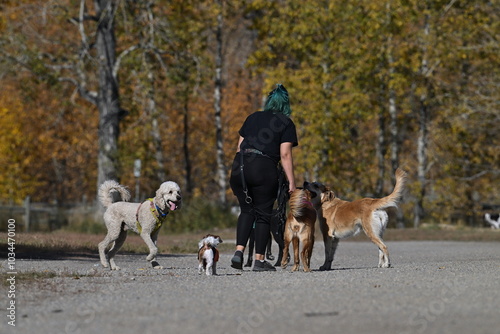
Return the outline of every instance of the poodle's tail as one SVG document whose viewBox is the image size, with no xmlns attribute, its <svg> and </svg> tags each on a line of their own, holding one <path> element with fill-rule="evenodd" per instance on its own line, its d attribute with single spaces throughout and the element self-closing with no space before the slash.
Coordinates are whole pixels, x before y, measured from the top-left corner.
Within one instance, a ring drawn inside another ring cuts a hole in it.
<svg viewBox="0 0 500 334">
<path fill-rule="evenodd" d="M 113 203 L 119 201 L 128 201 L 130 198 L 130 193 L 126 187 L 113 180 L 106 181 L 99 187 L 98 196 L 101 203 L 104 207 L 108 207 Z"/>
</svg>

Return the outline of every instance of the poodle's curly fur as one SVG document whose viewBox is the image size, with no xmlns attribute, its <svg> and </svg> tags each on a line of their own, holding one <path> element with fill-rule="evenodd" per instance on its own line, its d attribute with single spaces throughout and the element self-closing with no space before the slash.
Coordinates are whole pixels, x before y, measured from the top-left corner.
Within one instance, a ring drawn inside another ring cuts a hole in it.
<svg viewBox="0 0 500 334">
<path fill-rule="evenodd" d="M 170 181 L 164 182 L 156 192 L 156 196 L 151 201 L 147 200 L 142 203 L 131 203 L 127 202 L 130 198 L 130 194 L 126 187 L 112 180 L 108 180 L 101 185 L 98 193 L 101 204 L 108 209 L 104 212 L 104 220 L 108 231 L 106 237 L 98 246 L 101 264 L 106 268 L 110 266 L 112 271 L 121 269 L 114 263 L 114 257 L 123 244 L 127 236 L 128 229 L 140 234 L 150 251 L 146 259 L 157 269 L 163 269 L 156 260 L 156 256 L 158 251 L 156 244 L 159 230 L 158 219 L 151 210 L 151 202 L 155 205 L 156 210 L 161 211 L 157 214 L 165 215 L 170 211 L 181 208 L 181 193 L 180 188 L 177 183 Z M 110 250 L 106 254 L 106 249 L 112 242 L 113 244 Z M 139 223 L 140 229 L 139 231 L 137 222 Z"/>
</svg>

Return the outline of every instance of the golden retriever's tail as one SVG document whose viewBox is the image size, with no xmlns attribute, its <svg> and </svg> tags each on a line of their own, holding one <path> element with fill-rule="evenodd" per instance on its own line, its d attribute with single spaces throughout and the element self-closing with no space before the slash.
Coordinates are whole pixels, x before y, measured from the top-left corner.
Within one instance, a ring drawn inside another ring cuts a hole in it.
<svg viewBox="0 0 500 334">
<path fill-rule="evenodd" d="M 407 173 L 403 169 L 398 168 L 395 173 L 396 179 L 396 183 L 393 192 L 389 195 L 383 198 L 375 200 L 376 209 L 382 209 L 390 207 L 396 207 L 399 200 L 403 191 L 406 180 Z"/>
<path fill-rule="evenodd" d="M 99 187 L 98 196 L 101 203 L 104 207 L 108 207 L 113 203 L 119 201 L 128 201 L 130 198 L 130 193 L 126 187 L 113 180 L 106 181 Z"/>
<path fill-rule="evenodd" d="M 303 210 L 307 205 L 312 206 L 307 197 L 305 191 L 307 190 L 300 189 L 296 189 L 291 195 L 289 200 L 290 212 L 294 218 L 299 218 L 304 216 L 304 210 Z"/>
</svg>

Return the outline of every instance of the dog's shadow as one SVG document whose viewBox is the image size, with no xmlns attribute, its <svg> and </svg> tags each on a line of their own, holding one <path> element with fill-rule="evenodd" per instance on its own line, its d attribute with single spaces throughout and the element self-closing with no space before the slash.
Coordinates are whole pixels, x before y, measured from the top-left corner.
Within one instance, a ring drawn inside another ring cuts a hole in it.
<svg viewBox="0 0 500 334">
<path fill-rule="evenodd" d="M 68 260 L 91 261 L 95 261 L 100 258 L 97 252 L 88 251 L 84 250 L 74 251 L 70 251 L 63 249 L 48 249 L 44 246 L 26 245 L 16 245 L 16 259 L 37 260 Z M 0 253 L 0 257 L 3 257 L 2 251 Z"/>
<path fill-rule="evenodd" d="M 64 249 L 48 249 L 44 246 L 24 245 L 16 246 L 16 259 L 39 260 L 68 260 L 89 261 L 93 262 L 99 259 L 99 255 L 96 251 L 90 250 L 69 251 Z M 158 254 L 156 258 L 173 258 L 192 257 L 192 254 Z M 116 257 L 127 256 L 125 257 L 134 256 L 143 257 L 147 255 L 146 253 L 142 253 L 120 252 Z M 0 257 L 4 257 L 7 258 L 7 252 L 0 252 Z"/>
</svg>

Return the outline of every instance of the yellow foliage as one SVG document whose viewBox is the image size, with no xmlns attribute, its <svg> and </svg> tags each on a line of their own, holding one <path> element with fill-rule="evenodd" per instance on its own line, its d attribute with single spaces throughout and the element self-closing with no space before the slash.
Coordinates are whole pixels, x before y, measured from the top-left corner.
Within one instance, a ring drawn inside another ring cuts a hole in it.
<svg viewBox="0 0 500 334">
<path fill-rule="evenodd" d="M 472 182 L 461 185 L 461 180 L 486 174 L 477 184 L 497 181 L 499 160 L 497 91 L 494 78 L 499 77 L 499 57 L 491 38 L 498 29 L 497 14 L 491 12 L 489 2 L 456 3 L 443 13 L 443 4 L 430 2 L 429 9 L 420 1 L 392 2 L 392 8 L 379 1 L 256 1 L 237 1 L 224 8 L 223 44 L 224 48 L 222 114 L 225 159 L 228 169 L 234 155 L 238 130 L 247 115 L 261 107 L 263 96 L 277 83 L 282 83 L 289 89 L 294 121 L 298 128 L 300 145 L 294 152 L 298 178 L 317 178 L 326 183 L 334 184 L 348 194 L 373 191 L 379 168 L 375 156 L 380 131 L 384 131 L 386 171 L 390 169 L 389 95 L 393 94 L 396 105 L 400 162 L 413 171 L 409 181 L 410 197 L 417 198 L 420 187 L 428 187 L 434 195 L 424 201 L 439 218 L 439 205 L 456 206 L 467 199 L 463 193 L 482 190 Z M 95 192 L 98 120 L 95 108 L 83 101 L 69 101 L 69 87 L 26 80 L 22 71 L 1 79 L 0 114 L 0 162 L 7 167 L 0 177 L 0 200 L 11 198 L 18 200 L 33 192 L 39 196 L 73 196 L 70 200 L 78 200 L 75 189 L 83 186 L 83 193 L 92 199 Z M 194 196 L 213 196 L 217 191 L 215 183 L 213 92 L 214 27 L 220 8 L 209 1 L 197 2 L 176 0 L 154 8 L 156 35 L 149 42 L 158 51 L 153 62 L 155 96 L 165 158 L 164 167 L 169 177 L 184 183 L 188 154 L 191 159 Z M 147 114 L 144 63 L 148 53 L 139 50 L 124 58 L 120 72 L 121 104 L 130 112 L 121 124 L 120 176 L 127 185 L 135 184 L 131 166 L 137 157 L 143 160 L 144 176 L 141 180 L 144 191 L 154 191 L 157 185 L 155 149 L 151 139 L 152 116 Z M 64 16 L 54 17 L 52 24 L 35 23 L 48 35 L 44 43 L 30 35 L 5 36 L 24 45 L 15 51 L 27 57 L 33 56 L 32 71 L 46 75 L 45 59 L 74 61 L 77 56 L 71 52 L 80 48 L 78 29 L 70 29 Z M 417 166 L 416 151 L 420 123 L 419 112 L 422 101 L 428 108 L 427 126 L 429 131 L 427 184 L 415 182 Z M 138 36 L 148 35 L 138 23 L 147 25 L 131 13 L 119 13 L 116 35 L 120 51 L 139 41 Z M 3 34 L 9 22 L 18 24 L 31 15 L 20 10 L 0 15 L 0 29 Z M 74 37 L 48 46 L 50 40 L 59 41 L 63 33 Z M 85 74 L 91 83 L 97 75 L 86 68 Z M 431 71 L 422 74 L 423 59 Z M 86 30 L 91 37 L 91 22 L 86 22 Z M 385 117 L 385 129 L 378 123 Z"/>
</svg>

